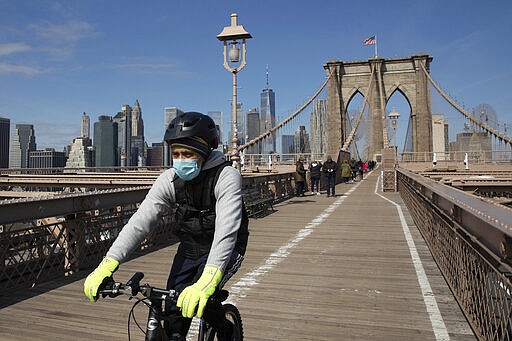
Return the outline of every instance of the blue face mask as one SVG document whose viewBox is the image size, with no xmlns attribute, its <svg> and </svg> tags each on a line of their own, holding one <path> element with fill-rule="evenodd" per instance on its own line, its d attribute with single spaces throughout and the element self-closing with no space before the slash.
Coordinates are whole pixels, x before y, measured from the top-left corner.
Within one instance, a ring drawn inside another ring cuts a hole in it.
<svg viewBox="0 0 512 341">
<path fill-rule="evenodd" d="M 173 167 L 176 173 L 182 180 L 187 181 L 191 180 L 198 176 L 200 169 L 197 164 L 198 159 L 173 159 Z"/>
</svg>

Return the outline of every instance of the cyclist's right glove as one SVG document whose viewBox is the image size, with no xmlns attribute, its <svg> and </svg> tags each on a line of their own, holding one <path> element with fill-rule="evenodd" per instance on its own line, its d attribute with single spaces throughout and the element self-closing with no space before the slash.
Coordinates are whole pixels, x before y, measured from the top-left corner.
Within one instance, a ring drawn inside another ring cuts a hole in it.
<svg viewBox="0 0 512 341">
<path fill-rule="evenodd" d="M 85 295 L 91 302 L 95 302 L 98 298 L 98 291 L 101 285 L 108 280 L 117 269 L 118 269 L 119 263 L 118 261 L 114 259 L 109 257 L 105 257 L 99 265 L 86 279 L 84 283 L 84 291 Z"/>
</svg>

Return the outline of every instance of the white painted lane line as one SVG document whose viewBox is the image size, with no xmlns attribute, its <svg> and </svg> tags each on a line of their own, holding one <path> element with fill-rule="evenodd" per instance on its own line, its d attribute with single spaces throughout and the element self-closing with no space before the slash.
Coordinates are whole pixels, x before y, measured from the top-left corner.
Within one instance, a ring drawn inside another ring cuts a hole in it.
<svg viewBox="0 0 512 341">
<path fill-rule="evenodd" d="M 436 339 L 436 340 L 445 341 L 450 340 L 450 337 L 441 314 L 439 310 L 435 296 L 432 291 L 431 287 L 425 272 L 414 242 L 400 205 L 378 193 L 378 184 L 382 177 L 379 176 L 374 193 L 395 206 L 397 210 L 405 237 L 410 253 L 416 273 L 421 290 L 423 298 L 431 323 Z"/>
<path fill-rule="evenodd" d="M 268 257 L 261 266 L 247 273 L 231 286 L 229 290 L 230 292 L 229 301 L 234 304 L 240 299 L 246 296 L 248 291 L 254 286 L 259 283 L 259 278 L 271 271 L 275 266 L 288 257 L 288 256 L 292 251 L 302 240 L 306 238 L 312 233 L 314 229 L 327 219 L 336 209 L 362 182 L 358 182 L 355 186 L 352 187 L 335 201 L 303 228 L 291 239 L 284 245 L 279 248 Z"/>
</svg>

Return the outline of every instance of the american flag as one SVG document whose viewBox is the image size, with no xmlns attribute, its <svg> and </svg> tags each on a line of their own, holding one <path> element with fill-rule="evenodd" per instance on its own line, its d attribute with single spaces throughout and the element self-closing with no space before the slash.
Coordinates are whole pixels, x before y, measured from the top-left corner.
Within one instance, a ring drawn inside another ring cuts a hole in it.
<svg viewBox="0 0 512 341">
<path fill-rule="evenodd" d="M 372 37 L 369 37 L 363 41 L 363 45 L 375 45 L 376 43 L 376 37 L 374 36 L 370 36 Z"/>
</svg>

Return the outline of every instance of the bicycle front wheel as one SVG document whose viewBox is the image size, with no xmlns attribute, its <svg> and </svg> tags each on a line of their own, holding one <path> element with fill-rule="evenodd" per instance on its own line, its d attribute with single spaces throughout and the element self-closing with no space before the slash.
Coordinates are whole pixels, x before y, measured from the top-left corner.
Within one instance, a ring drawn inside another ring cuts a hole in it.
<svg viewBox="0 0 512 341">
<path fill-rule="evenodd" d="M 226 319 L 233 324 L 233 336 L 232 340 L 237 341 L 243 341 L 243 328 L 241 316 L 239 311 L 237 307 L 233 305 L 228 303 L 229 304 L 223 304 L 223 308 L 225 312 Z M 206 330 L 205 336 L 207 341 L 214 341 L 218 340 L 215 330 L 210 326 Z"/>
</svg>

